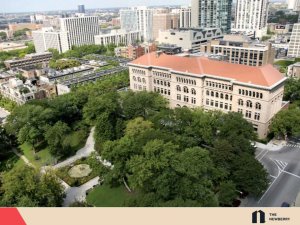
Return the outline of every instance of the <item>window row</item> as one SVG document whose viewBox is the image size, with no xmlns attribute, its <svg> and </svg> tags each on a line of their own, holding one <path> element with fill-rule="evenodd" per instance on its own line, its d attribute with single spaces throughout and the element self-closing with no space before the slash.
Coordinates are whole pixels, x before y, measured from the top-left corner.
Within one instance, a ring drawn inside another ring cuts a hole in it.
<svg viewBox="0 0 300 225">
<path fill-rule="evenodd" d="M 196 95 L 196 90 L 193 88 L 192 87 L 189 91 L 189 88 L 185 86 L 182 88 L 180 87 L 182 86 L 177 85 L 176 88 L 177 91 L 181 92 L 183 90 L 184 93 L 190 93 L 190 92 L 194 95 Z"/>
<path fill-rule="evenodd" d="M 161 94 L 168 95 L 170 96 L 171 93 L 169 89 L 166 89 L 158 87 L 154 87 L 154 92 L 157 92 Z"/>
<path fill-rule="evenodd" d="M 141 82 L 145 84 L 146 83 L 146 79 L 145 78 L 137 77 L 133 76 L 133 80 L 139 82 Z"/>
<path fill-rule="evenodd" d="M 245 117 L 251 119 L 252 117 L 252 112 L 247 110 L 246 109 L 245 116 Z M 260 113 L 256 112 L 254 114 L 254 120 L 255 120 L 259 121 L 260 119 L 260 115 L 261 117 Z M 243 114 L 243 110 L 242 109 L 238 109 L 238 112 L 242 114 Z"/>
<path fill-rule="evenodd" d="M 139 84 L 134 84 L 134 89 L 139 90 L 146 90 L 146 86 L 138 85 Z"/>
<path fill-rule="evenodd" d="M 155 76 L 156 76 L 167 78 L 171 78 L 171 75 L 170 74 L 161 72 L 154 71 L 151 73 Z"/>
<path fill-rule="evenodd" d="M 206 99 L 206 105 L 209 106 L 215 107 L 231 111 L 232 109 L 232 105 L 227 103 L 216 101 L 208 99 Z"/>
<path fill-rule="evenodd" d="M 132 72 L 138 74 L 145 75 L 146 73 L 146 71 L 138 69 L 132 69 Z"/>
<path fill-rule="evenodd" d="M 232 95 L 229 96 L 228 94 L 225 94 L 214 91 L 211 91 L 207 90 L 206 93 L 207 96 L 209 96 L 223 99 L 232 101 Z"/>
<path fill-rule="evenodd" d="M 185 78 L 180 77 L 176 77 L 176 81 L 181 83 L 193 85 L 196 85 L 196 80 Z"/>
<path fill-rule="evenodd" d="M 183 99 L 183 101 L 188 103 L 190 98 L 188 97 L 190 96 L 185 96 L 184 94 Z M 191 97 L 191 102 L 192 104 L 196 104 L 196 98 L 195 97 Z M 177 100 L 180 101 L 182 100 L 182 96 L 179 94 L 177 94 Z"/>
<path fill-rule="evenodd" d="M 258 98 L 262 99 L 263 98 L 263 94 L 259 92 L 245 90 L 243 89 L 239 89 L 239 94 L 242 95 L 248 96 L 251 97 Z"/>
<path fill-rule="evenodd" d="M 154 79 L 154 84 L 156 84 L 170 87 L 170 82 L 168 81 L 166 81 Z"/>
<path fill-rule="evenodd" d="M 253 105 L 252 101 L 248 100 L 247 99 L 245 106 L 246 104 L 246 107 L 252 108 L 253 106 Z M 257 103 L 259 102 L 255 103 L 255 109 L 260 110 L 261 110 L 262 106 L 261 107 L 261 103 Z M 244 101 L 241 99 L 238 100 L 238 105 L 240 106 L 244 106 Z"/>
<path fill-rule="evenodd" d="M 230 85 L 220 83 L 208 81 L 206 81 L 206 86 L 214 87 L 217 88 L 225 90 L 232 90 L 232 86 Z"/>
</svg>

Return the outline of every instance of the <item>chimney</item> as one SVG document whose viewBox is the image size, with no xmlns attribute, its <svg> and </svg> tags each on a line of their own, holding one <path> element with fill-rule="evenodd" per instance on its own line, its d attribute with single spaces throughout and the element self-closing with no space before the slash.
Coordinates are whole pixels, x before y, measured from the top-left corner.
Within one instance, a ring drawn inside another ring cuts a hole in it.
<svg viewBox="0 0 300 225">
<path fill-rule="evenodd" d="M 164 51 L 156 51 L 156 58 L 159 58 L 160 56 L 163 52 Z"/>
</svg>

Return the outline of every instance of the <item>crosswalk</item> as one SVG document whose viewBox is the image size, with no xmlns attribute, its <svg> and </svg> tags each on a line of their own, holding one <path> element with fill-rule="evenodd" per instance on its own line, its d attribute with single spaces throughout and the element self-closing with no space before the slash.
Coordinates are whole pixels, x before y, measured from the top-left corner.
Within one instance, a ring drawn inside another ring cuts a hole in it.
<svg viewBox="0 0 300 225">
<path fill-rule="evenodd" d="M 279 172 L 284 171 L 285 167 L 286 168 L 288 164 L 287 162 L 284 162 L 280 160 L 273 160 L 274 162 L 277 166 L 279 170 Z"/>
<path fill-rule="evenodd" d="M 290 143 L 289 142 L 286 146 L 295 148 L 299 148 L 300 150 L 300 144 Z"/>
</svg>

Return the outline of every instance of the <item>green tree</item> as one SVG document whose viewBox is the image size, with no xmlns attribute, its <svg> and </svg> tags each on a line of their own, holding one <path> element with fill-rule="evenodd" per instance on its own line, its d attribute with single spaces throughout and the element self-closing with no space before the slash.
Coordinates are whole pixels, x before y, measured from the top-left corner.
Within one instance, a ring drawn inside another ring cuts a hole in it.
<svg viewBox="0 0 300 225">
<path fill-rule="evenodd" d="M 285 138 L 288 136 L 300 135 L 300 123 L 299 125 L 300 118 L 300 108 L 295 105 L 286 110 L 283 110 L 276 114 L 272 122 L 270 129 L 273 134 L 278 138 Z"/>
<path fill-rule="evenodd" d="M 0 126 L 0 162 L 4 157 L 5 159 L 8 154 L 9 154 L 12 147 L 12 142 L 11 138 L 6 132 L 3 128 L 3 127 Z"/>
<path fill-rule="evenodd" d="M 231 177 L 232 180 L 235 184 L 238 189 L 238 190 L 245 191 L 252 195 L 257 196 L 259 196 L 267 189 L 268 185 L 268 174 L 260 162 L 257 161 L 253 156 L 246 153 L 244 153 L 234 159 L 233 166 L 234 171 Z"/>
<path fill-rule="evenodd" d="M 150 93 L 145 91 L 137 92 L 132 92 L 130 91 L 128 92 L 122 96 L 122 105 L 124 114 L 128 120 L 139 116 L 146 118 L 155 112 L 167 107 L 167 102 L 162 96 L 157 93 L 151 92 Z"/>
<path fill-rule="evenodd" d="M 21 167 L 12 169 L 12 170 L 1 175 L 0 198 L 0 206 L 11 207 L 57 207 L 62 205 L 64 194 L 64 190 L 60 183 L 55 176 L 50 173 L 42 174 L 42 175 L 34 169 L 27 166 Z"/>
<path fill-rule="evenodd" d="M 232 201 L 237 197 L 237 192 L 235 184 L 231 181 L 226 181 L 221 183 L 220 182 L 219 190 L 217 194 L 218 196 L 218 200 L 220 205 L 223 206 L 230 206 L 232 205 Z"/>
<path fill-rule="evenodd" d="M 70 129 L 67 124 L 64 123 L 60 121 L 59 121 L 53 126 L 48 128 L 45 134 L 45 139 L 49 145 L 51 154 L 55 155 L 56 156 L 64 156 L 69 154 L 70 146 L 64 142 L 65 139 L 67 134 L 70 132 Z"/>
</svg>

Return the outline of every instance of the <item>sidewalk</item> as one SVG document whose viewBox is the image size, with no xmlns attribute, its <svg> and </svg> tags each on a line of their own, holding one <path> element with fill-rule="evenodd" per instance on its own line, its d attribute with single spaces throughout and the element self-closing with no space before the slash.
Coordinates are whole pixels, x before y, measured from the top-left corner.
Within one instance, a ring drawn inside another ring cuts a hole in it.
<svg viewBox="0 0 300 225">
<path fill-rule="evenodd" d="M 287 142 L 284 140 L 276 140 L 272 139 L 268 144 L 264 144 L 262 143 L 256 142 L 256 146 L 259 148 L 264 149 L 271 151 L 278 151 L 285 146 L 286 146 Z"/>
</svg>

